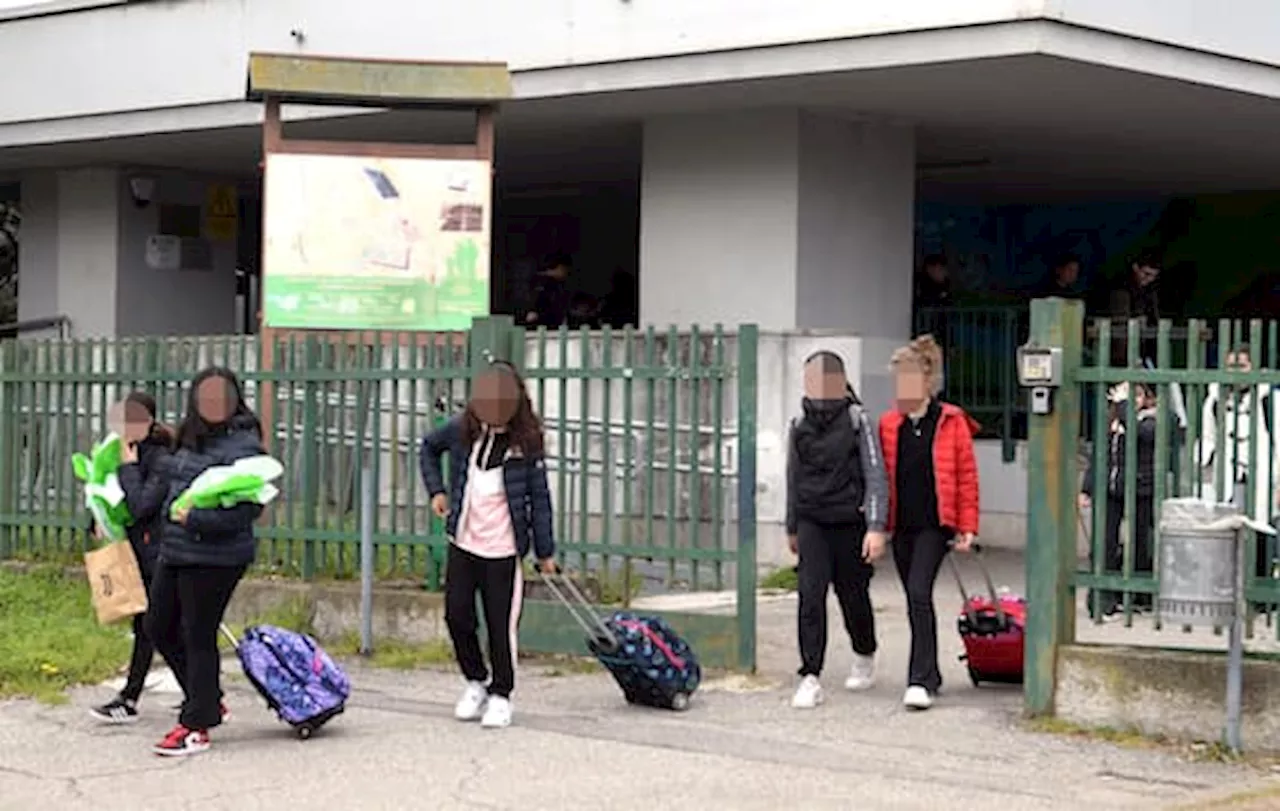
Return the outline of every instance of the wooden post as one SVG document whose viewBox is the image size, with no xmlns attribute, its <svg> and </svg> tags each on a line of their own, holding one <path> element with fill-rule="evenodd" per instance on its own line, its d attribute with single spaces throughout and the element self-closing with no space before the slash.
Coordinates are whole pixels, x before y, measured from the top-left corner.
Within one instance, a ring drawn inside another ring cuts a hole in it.
<svg viewBox="0 0 1280 811">
<path fill-rule="evenodd" d="M 1063 386 L 1055 392 L 1053 412 L 1047 415 L 1029 415 L 1027 543 L 1026 548 L 1027 618 L 1025 658 L 1024 707 L 1029 716 L 1053 714 L 1056 678 L 1056 658 L 1059 647 L 1075 640 L 1075 593 L 1070 581 L 1077 564 L 1076 546 L 1078 511 L 1077 441 L 1080 423 L 1081 393 L 1075 379 L 1082 357 L 1083 305 L 1078 301 L 1053 298 L 1031 302 L 1030 345 L 1063 348 Z"/>
</svg>

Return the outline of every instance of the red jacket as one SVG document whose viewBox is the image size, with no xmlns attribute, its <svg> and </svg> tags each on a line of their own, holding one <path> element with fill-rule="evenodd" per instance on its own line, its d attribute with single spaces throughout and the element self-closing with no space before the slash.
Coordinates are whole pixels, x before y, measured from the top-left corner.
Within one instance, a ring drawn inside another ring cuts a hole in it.
<svg viewBox="0 0 1280 811">
<path fill-rule="evenodd" d="M 980 425 L 961 408 L 942 402 L 932 452 L 940 523 L 960 533 L 979 533 L 979 485 L 973 438 Z M 879 430 L 889 487 L 889 508 L 888 529 L 892 531 L 896 512 L 898 447 L 898 435 L 905 416 L 897 410 L 890 410 L 882 415 L 879 422 Z"/>
</svg>

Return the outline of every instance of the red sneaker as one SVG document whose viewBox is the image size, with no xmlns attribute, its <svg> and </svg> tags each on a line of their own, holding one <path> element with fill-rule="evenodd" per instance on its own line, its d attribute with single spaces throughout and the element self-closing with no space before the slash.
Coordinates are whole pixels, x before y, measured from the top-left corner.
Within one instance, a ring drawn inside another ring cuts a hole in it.
<svg viewBox="0 0 1280 811">
<path fill-rule="evenodd" d="M 207 732 L 200 730 L 191 730 L 179 724 L 160 742 L 153 747 L 153 752 L 157 755 L 171 757 L 187 756 L 202 753 L 208 750 L 210 746 L 210 740 Z"/>
<path fill-rule="evenodd" d="M 220 718 L 222 723 L 225 723 L 231 720 L 232 714 L 225 702 L 220 702 L 219 708 L 220 712 Z"/>
</svg>

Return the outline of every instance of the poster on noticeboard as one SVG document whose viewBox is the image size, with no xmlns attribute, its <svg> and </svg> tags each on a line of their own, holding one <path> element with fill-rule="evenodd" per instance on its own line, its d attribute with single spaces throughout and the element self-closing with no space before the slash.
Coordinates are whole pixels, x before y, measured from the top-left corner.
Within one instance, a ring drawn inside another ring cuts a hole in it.
<svg viewBox="0 0 1280 811">
<path fill-rule="evenodd" d="M 402 159 L 307 154 L 273 154 L 267 158 L 264 201 L 263 312 L 265 325 L 272 328 L 466 330 L 474 317 L 488 314 L 490 298 L 491 163 L 481 160 Z"/>
</svg>

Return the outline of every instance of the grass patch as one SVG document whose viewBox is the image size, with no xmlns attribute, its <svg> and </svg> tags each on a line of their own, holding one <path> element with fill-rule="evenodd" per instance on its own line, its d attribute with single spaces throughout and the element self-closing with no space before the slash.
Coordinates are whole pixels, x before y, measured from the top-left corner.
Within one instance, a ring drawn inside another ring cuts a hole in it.
<svg viewBox="0 0 1280 811">
<path fill-rule="evenodd" d="M 545 665 L 546 669 L 543 674 L 548 677 L 562 677 L 576 675 L 585 675 L 599 673 L 604 671 L 604 667 L 595 659 L 583 657 L 562 655 L 558 656 L 554 655 L 546 656 L 535 655 L 531 657 L 536 664 Z"/>
<path fill-rule="evenodd" d="M 410 670 L 427 667 L 437 667 L 451 664 L 454 660 L 452 647 L 449 641 L 441 639 L 419 644 L 408 643 L 387 639 L 375 640 L 371 657 L 361 657 L 366 663 L 374 667 L 396 670 Z M 352 633 L 335 642 L 330 649 L 333 654 L 343 657 L 351 657 L 360 656 L 360 634 Z"/>
<path fill-rule="evenodd" d="M 65 702 L 64 691 L 70 686 L 99 683 L 115 675 L 129 655 L 131 644 L 125 625 L 103 627 L 98 625 L 91 606 L 88 584 L 84 580 L 69 576 L 57 567 L 38 567 L 23 573 L 0 568 L 0 699 L 26 697 L 49 703 Z"/>
<path fill-rule="evenodd" d="M 784 567 L 775 569 L 759 581 L 759 588 L 767 590 L 794 591 L 798 590 L 798 575 L 795 567 Z"/>
<path fill-rule="evenodd" d="M 1043 717 L 1027 721 L 1027 727 L 1032 731 L 1047 734 L 1090 739 L 1130 748 L 1144 748 L 1169 744 L 1166 739 L 1155 736 L 1147 736 L 1135 729 L 1120 729 L 1109 727 L 1088 727 L 1054 717 Z"/>
</svg>

